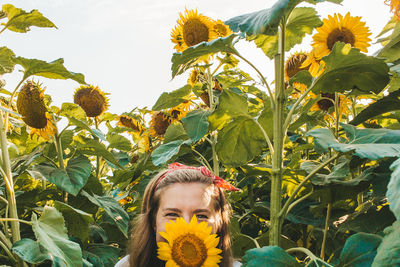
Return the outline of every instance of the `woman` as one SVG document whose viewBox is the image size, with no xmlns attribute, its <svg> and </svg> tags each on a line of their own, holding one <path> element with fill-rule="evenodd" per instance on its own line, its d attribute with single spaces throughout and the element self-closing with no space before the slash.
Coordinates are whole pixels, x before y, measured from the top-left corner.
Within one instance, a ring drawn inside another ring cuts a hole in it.
<svg viewBox="0 0 400 267">
<path fill-rule="evenodd" d="M 231 208 L 224 195 L 222 190 L 225 189 L 236 191 L 237 189 L 204 167 L 192 167 L 177 163 L 169 164 L 169 169 L 160 173 L 151 180 L 147 186 L 144 195 L 142 205 L 141 212 L 134 224 L 130 243 L 129 254 L 118 262 L 114 267 L 153 267 L 164 266 L 166 263 L 157 258 L 157 242 L 165 241 L 158 233 L 165 231 L 164 226 L 166 222 L 175 220 L 179 217 L 184 218 L 188 223 L 194 215 L 199 222 L 207 222 L 212 228 L 212 232 L 218 235 L 220 239 L 217 247 L 222 250 L 221 254 L 222 258 L 218 266 L 225 267 L 231 267 L 233 263 L 229 230 L 230 214 Z"/>
</svg>

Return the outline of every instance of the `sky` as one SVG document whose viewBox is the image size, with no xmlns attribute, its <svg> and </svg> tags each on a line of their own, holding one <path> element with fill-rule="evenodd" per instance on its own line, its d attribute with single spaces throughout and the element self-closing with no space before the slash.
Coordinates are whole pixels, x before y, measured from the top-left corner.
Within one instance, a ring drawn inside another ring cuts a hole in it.
<svg viewBox="0 0 400 267">
<path fill-rule="evenodd" d="M 0 0 L 1 5 L 10 3 L 28 12 L 35 8 L 54 23 L 59 29 L 32 27 L 30 32 L 25 34 L 8 31 L 3 32 L 0 37 L 2 44 L 13 50 L 17 56 L 51 61 L 64 57 L 66 69 L 84 74 L 87 83 L 99 86 L 104 92 L 109 93 L 110 103 L 109 111 L 118 114 L 131 111 L 134 107 L 151 108 L 162 93 L 178 89 L 184 85 L 189 74 L 184 74 L 171 81 L 170 61 L 174 50 L 170 38 L 170 33 L 180 14 L 185 8 L 196 9 L 204 15 L 225 21 L 235 16 L 268 8 L 274 4 L 276 0 L 251 0 L 243 1 L 221 0 L 150 0 L 146 1 L 132 0 L 20 0 L 6 1 Z M 352 16 L 362 16 L 362 21 L 366 21 L 372 33 L 371 40 L 375 38 L 390 18 L 389 6 L 385 5 L 383 0 L 344 0 L 341 5 L 326 3 L 315 5 L 321 19 L 336 12 L 344 14 L 350 11 Z M 52 96 L 53 105 L 59 106 L 64 102 L 73 102 L 73 94 L 79 84 L 71 80 L 54 80 L 37 77 L 46 87 L 46 93 Z M 255 45 L 242 40 L 236 47 L 240 53 L 253 62 L 271 82 L 273 78 L 273 64 Z M 20 73 L 16 71 L 12 74 L 4 75 L 7 90 L 13 90 L 22 77 Z M 305 45 L 295 47 L 292 51 L 309 51 L 312 38 L 308 36 L 304 41 Z M 376 44 L 369 47 L 369 55 L 380 47 Z M 240 65 L 244 70 L 254 74 L 247 67 Z"/>
</svg>

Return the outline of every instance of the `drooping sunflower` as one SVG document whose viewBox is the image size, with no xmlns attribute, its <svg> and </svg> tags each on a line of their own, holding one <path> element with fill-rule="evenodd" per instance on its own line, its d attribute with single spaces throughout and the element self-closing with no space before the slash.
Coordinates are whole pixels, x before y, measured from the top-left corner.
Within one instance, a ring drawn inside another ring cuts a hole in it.
<svg viewBox="0 0 400 267">
<path fill-rule="evenodd" d="M 56 127 L 52 121 L 51 115 L 46 111 L 48 111 L 44 101 L 44 89 L 41 88 L 39 84 L 32 81 L 27 81 L 22 87 L 18 95 L 17 102 L 17 110 L 22 116 L 23 121 L 29 126 L 31 127 L 31 135 L 35 134 L 41 136 L 45 139 L 48 139 L 56 133 Z"/>
<path fill-rule="evenodd" d="M 304 62 L 303 63 L 301 67 L 304 68 L 308 66 L 309 66 L 309 71 L 313 77 L 317 77 L 321 75 L 324 72 L 325 68 L 325 63 L 323 60 L 319 59 L 317 59 L 315 53 L 315 49 L 313 49 L 308 55 L 308 56 Z"/>
<path fill-rule="evenodd" d="M 118 125 L 128 128 L 132 129 L 135 132 L 139 132 L 140 134 L 143 130 L 143 126 L 135 119 L 129 116 L 125 115 L 122 115 L 118 117 Z"/>
<path fill-rule="evenodd" d="M 320 110 L 326 112 L 324 113 L 328 113 L 334 105 L 336 99 L 335 94 L 329 93 L 321 93 L 321 96 L 324 98 L 315 103 L 311 110 L 314 111 Z M 352 102 L 349 98 L 342 94 L 339 94 L 338 105 L 339 103 L 339 118 L 340 120 L 342 116 L 348 116 L 351 112 L 351 106 Z M 334 117 L 336 117 L 336 114 L 334 110 L 329 113 Z M 324 118 L 329 119 L 329 115 Z"/>
<path fill-rule="evenodd" d="M 186 8 L 184 14 L 180 13 L 180 19 L 177 20 L 177 24 L 171 33 L 171 41 L 176 44 L 174 48 L 179 52 L 182 52 L 189 47 L 193 46 L 204 41 L 207 42 L 217 37 L 215 32 L 213 30 L 213 21 L 208 17 L 198 13 L 197 10 L 187 10 Z"/>
<path fill-rule="evenodd" d="M 228 36 L 233 33 L 232 32 L 228 26 L 222 21 L 220 20 L 216 20 L 218 21 L 214 21 L 212 29 L 213 32 L 217 38 L 220 37 L 224 37 Z"/>
<path fill-rule="evenodd" d="M 390 5 L 390 11 L 394 13 L 395 18 L 398 20 L 400 20 L 400 0 L 385 0 L 385 3 L 389 5 Z"/>
<path fill-rule="evenodd" d="M 162 137 L 165 133 L 168 127 L 171 123 L 172 121 L 171 117 L 167 114 L 161 111 L 157 111 L 152 114 L 152 117 L 150 123 L 149 132 L 151 136 L 156 137 Z"/>
<path fill-rule="evenodd" d="M 100 115 L 107 110 L 108 106 L 108 100 L 104 93 L 97 86 L 89 85 L 82 85 L 81 87 L 77 88 L 74 94 L 74 103 L 79 105 L 85 112 L 88 117 L 96 117 Z"/>
<path fill-rule="evenodd" d="M 193 216 L 188 225 L 183 218 L 177 218 L 177 220 L 165 224 L 165 232 L 160 232 L 160 234 L 167 242 L 157 242 L 158 250 L 157 249 L 159 259 L 166 261 L 166 267 L 217 267 L 222 258 L 219 254 L 222 252 L 220 249 L 216 248 L 219 242 L 219 238 L 215 234 L 211 234 L 212 228 L 207 222 L 198 223 L 196 216 Z"/>
<path fill-rule="evenodd" d="M 317 33 L 313 37 L 314 41 L 312 45 L 315 50 L 315 55 L 317 59 L 321 59 L 324 56 L 330 53 L 335 43 L 339 41 L 341 42 L 348 43 L 353 47 L 360 49 L 363 52 L 367 52 L 367 47 L 369 47 L 371 39 L 369 37 L 371 33 L 365 22 L 361 22 L 361 16 L 352 17 L 349 12 L 344 17 L 340 14 L 335 13 L 334 16 L 328 16 L 328 18 L 323 20 L 323 25 L 317 28 Z"/>
<path fill-rule="evenodd" d="M 284 71 L 285 77 L 285 81 L 287 82 L 294 76 L 299 72 L 305 70 L 309 70 L 309 65 L 304 65 L 303 63 L 307 60 L 308 56 L 308 53 L 302 52 L 298 52 L 289 57 L 285 64 Z M 298 82 L 294 82 L 293 85 L 294 90 L 293 91 L 291 95 L 294 98 L 298 98 L 307 90 L 307 86 L 305 84 Z M 311 91 L 308 96 L 315 96 Z"/>
<path fill-rule="evenodd" d="M 184 101 L 178 105 L 168 110 L 167 111 L 167 112 L 172 119 L 175 120 L 180 120 L 185 117 L 192 107 L 192 103 L 190 100 L 186 100 Z"/>
</svg>

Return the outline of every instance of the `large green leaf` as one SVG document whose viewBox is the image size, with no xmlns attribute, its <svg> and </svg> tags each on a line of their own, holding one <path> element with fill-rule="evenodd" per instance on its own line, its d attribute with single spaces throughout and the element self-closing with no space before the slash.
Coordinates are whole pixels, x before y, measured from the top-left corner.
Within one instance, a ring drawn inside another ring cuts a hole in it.
<svg viewBox="0 0 400 267">
<path fill-rule="evenodd" d="M 390 181 L 387 188 L 387 192 L 386 194 L 388 198 L 388 200 L 390 204 L 390 208 L 396 217 L 399 222 L 400 220 L 400 159 L 398 159 L 394 162 L 393 162 L 390 168 L 393 172 L 392 172 Z"/>
<path fill-rule="evenodd" d="M 82 129 L 84 129 L 90 132 L 93 136 L 105 141 L 106 139 L 103 133 L 98 129 L 97 129 L 90 127 L 89 123 L 85 120 L 78 119 L 74 117 L 68 116 L 70 115 L 64 115 L 67 117 L 71 124 L 72 124 Z"/>
<path fill-rule="evenodd" d="M 125 137 L 121 135 L 113 133 L 110 132 L 106 137 L 107 141 L 109 142 L 108 149 L 113 148 L 123 151 L 130 151 L 132 146 L 131 143 L 128 138 Z"/>
<path fill-rule="evenodd" d="M 254 120 L 248 116 L 238 116 L 218 133 L 218 141 L 216 146 L 216 150 L 219 158 L 223 163 L 232 166 L 239 166 L 245 164 L 261 153 L 262 148 L 265 146 L 266 142 L 260 129 Z"/>
<path fill-rule="evenodd" d="M 293 9 L 288 19 L 286 28 L 285 51 L 288 51 L 296 45 L 301 43 L 306 34 L 311 34 L 314 28 L 321 26 L 322 22 L 316 12 L 314 8 L 308 7 L 301 7 Z M 277 54 L 278 50 L 278 35 L 272 35 L 258 34 L 260 35 L 250 36 L 248 40 L 254 40 L 257 47 L 261 48 L 266 55 L 271 59 Z"/>
<path fill-rule="evenodd" d="M 289 15 L 296 5 L 304 1 L 300 0 L 278 0 L 271 8 L 265 9 L 251 13 L 238 16 L 232 18 L 225 22 L 234 32 L 243 32 L 249 35 L 265 34 L 266 35 L 274 35 L 277 33 L 279 24 L 284 17 Z M 320 2 L 328 2 L 325 0 L 307 0 L 304 2 L 308 2 L 312 4 L 316 4 Z M 327 0 L 330 2 L 338 3 L 342 2 L 342 0 Z"/>
<path fill-rule="evenodd" d="M 76 243 L 69 240 L 65 226 L 62 214 L 53 207 L 45 206 L 41 216 L 38 220 L 35 213 L 32 214 L 32 228 L 39 243 L 42 247 L 46 249 L 53 261 L 54 266 L 64 266 L 68 267 L 71 266 L 78 267 L 82 266 L 82 254 L 80 246 Z"/>
<path fill-rule="evenodd" d="M 210 115 L 208 119 L 210 123 L 211 129 L 220 129 L 235 116 L 246 115 L 248 114 L 248 107 L 247 98 L 232 91 L 233 90 L 225 89 L 222 93 L 219 98 L 219 104 L 217 109 Z"/>
<path fill-rule="evenodd" d="M 88 179 L 92 169 L 92 166 L 88 158 L 82 155 L 73 158 L 68 161 L 67 166 L 65 170 L 59 168 L 49 163 L 45 162 L 34 166 L 30 172 L 36 179 L 44 178 L 50 182 L 54 184 L 59 188 L 75 196 L 79 193 L 79 192 L 85 185 Z"/>
<path fill-rule="evenodd" d="M 12 251 L 17 255 L 23 260 L 29 263 L 36 264 L 38 264 L 46 260 L 51 260 L 51 255 L 47 254 L 47 250 L 40 246 L 38 242 L 28 238 L 24 238 L 12 244 Z"/>
<path fill-rule="evenodd" d="M 394 28 L 393 32 L 390 37 L 389 40 L 384 46 L 378 53 L 378 57 L 382 57 L 386 59 L 389 62 L 393 62 L 399 59 L 400 57 L 400 25 L 396 24 Z"/>
<path fill-rule="evenodd" d="M 86 84 L 84 79 L 84 75 L 80 73 L 76 73 L 68 71 L 64 66 L 64 60 L 61 58 L 51 62 L 46 62 L 41 60 L 33 59 L 28 59 L 21 57 L 17 57 L 15 60 L 16 64 L 21 65 L 24 69 L 24 74 L 23 78 L 26 79 L 32 75 L 46 77 L 44 78 L 59 79 L 71 79 L 76 81 L 81 84 Z"/>
<path fill-rule="evenodd" d="M 75 237 L 80 238 L 84 243 L 89 237 L 89 224 L 94 222 L 92 215 L 71 206 L 62 202 L 56 201 L 54 203 L 55 208 L 61 212 L 65 220 L 66 225 L 69 235 Z"/>
<path fill-rule="evenodd" d="M 239 54 L 237 50 L 233 47 L 233 41 L 237 35 L 233 34 L 227 37 L 223 37 L 215 39 L 209 42 L 203 42 L 196 45 L 188 48 L 181 53 L 174 53 L 172 59 L 171 58 L 172 64 L 171 68 L 172 72 L 172 78 L 184 72 L 196 63 L 197 59 L 202 56 L 212 53 L 222 52 L 234 54 Z"/>
<path fill-rule="evenodd" d="M 158 111 L 160 110 L 174 107 L 180 104 L 184 101 L 187 100 L 187 96 L 191 93 L 191 86 L 189 85 L 185 85 L 184 87 L 180 88 L 169 93 L 166 92 L 162 93 L 152 108 L 153 111 Z"/>
<path fill-rule="evenodd" d="M 189 140 L 177 140 L 167 143 L 162 144 L 153 151 L 152 156 L 153 164 L 156 166 L 160 166 L 168 162 L 173 156 L 177 155 L 182 145 L 188 145 L 192 143 L 192 140 L 188 139 Z"/>
<path fill-rule="evenodd" d="M 272 139 L 273 141 L 273 111 L 268 101 L 264 107 L 258 119 L 257 119 L 261 126 L 262 126 L 264 130 L 267 134 L 271 141 Z"/>
<path fill-rule="evenodd" d="M 372 234 L 362 233 L 357 233 L 348 238 L 341 252 L 340 257 L 340 262 L 338 266 L 343 267 L 345 266 L 358 267 L 370 266 L 376 254 L 378 246 L 379 246 L 382 240 L 380 236 Z"/>
<path fill-rule="evenodd" d="M 65 116 L 69 118 L 73 118 L 81 121 L 85 121 L 87 117 L 85 111 L 78 105 L 74 103 L 70 103 L 64 102 L 61 107 L 60 114 L 60 115 Z"/>
<path fill-rule="evenodd" d="M 312 89 L 314 93 L 328 93 L 343 92 L 354 89 L 367 93 L 371 92 L 378 93 L 382 91 L 389 82 L 389 69 L 387 65 L 383 60 L 361 53 L 359 49 L 351 47 L 341 42 L 336 42 L 331 53 L 323 58 L 326 64 L 326 68 L 322 75 L 316 79 L 315 83 Z M 357 72 L 357 76 L 353 74 Z"/>
<path fill-rule="evenodd" d="M 188 137 L 184 128 L 181 122 L 176 121 L 172 123 L 171 124 L 167 129 L 164 136 L 164 143 L 168 143 L 172 141 L 179 140 L 187 140 L 188 138 Z"/>
<path fill-rule="evenodd" d="M 186 131 L 187 134 L 191 139 L 193 143 L 196 142 L 205 136 L 208 130 L 208 128 L 209 124 L 208 119 L 210 113 L 211 112 L 200 109 L 189 112 L 182 120 L 183 126 Z"/>
<path fill-rule="evenodd" d="M 87 260 L 97 267 L 101 267 L 114 266 L 115 264 L 118 260 L 120 249 L 116 247 L 103 244 L 91 244 L 86 247 L 86 248 L 84 252 L 85 255 Z"/>
<path fill-rule="evenodd" d="M 306 134 L 314 137 L 314 143 L 316 151 L 319 153 L 328 152 L 330 147 L 336 151 L 345 153 L 352 151 L 353 153 L 361 158 L 367 158 L 373 160 L 381 159 L 387 157 L 398 157 L 400 154 L 400 130 L 378 129 L 358 129 L 353 126 L 342 124 L 342 125 L 348 136 L 349 140 L 347 143 L 339 143 L 329 129 L 323 128 L 314 129 Z"/>
<path fill-rule="evenodd" d="M 14 7 L 12 4 L 6 4 L 2 6 L 2 10 L 7 13 L 8 19 L 7 23 L 5 23 L 5 27 L 11 31 L 24 33 L 30 30 L 30 26 L 45 27 L 51 27 L 58 28 L 50 20 L 45 17 L 37 10 L 33 10 L 29 13 L 19 8 Z"/>
<path fill-rule="evenodd" d="M 385 236 L 382 241 L 378 248 L 376 256 L 373 261 L 372 267 L 385 267 L 400 266 L 400 224 L 397 220 L 393 225 L 389 227 L 384 230 Z"/>
<path fill-rule="evenodd" d="M 129 216 L 126 212 L 115 199 L 109 196 L 99 196 L 95 194 L 91 195 L 86 192 L 87 191 L 82 190 L 81 194 L 87 198 L 94 204 L 98 206 L 103 209 L 106 213 L 112 220 L 113 222 L 123 234 L 126 237 L 128 237 L 128 226 L 130 221 Z"/>
<path fill-rule="evenodd" d="M 400 90 L 399 90 L 392 92 L 375 102 L 370 104 L 370 105 L 361 111 L 350 123 L 348 124 L 357 125 L 366 121 L 367 120 L 379 115 L 389 112 L 397 110 L 400 110 Z"/>
<path fill-rule="evenodd" d="M 0 47 L 0 75 L 4 74 L 5 73 L 10 73 L 14 70 L 15 62 L 15 55 L 13 51 L 8 48 L 4 46 L 2 47 Z"/>
<path fill-rule="evenodd" d="M 294 267 L 301 266 L 294 257 L 290 255 L 281 248 L 276 246 L 263 246 L 265 247 L 252 249 L 248 250 L 243 258 L 244 262 L 243 266 L 246 267 Z"/>
</svg>

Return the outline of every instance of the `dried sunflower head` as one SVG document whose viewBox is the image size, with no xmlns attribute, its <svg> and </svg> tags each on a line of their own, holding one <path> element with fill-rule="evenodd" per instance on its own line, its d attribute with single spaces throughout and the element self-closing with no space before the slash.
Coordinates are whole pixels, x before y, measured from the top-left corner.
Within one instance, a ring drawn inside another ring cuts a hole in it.
<svg viewBox="0 0 400 267">
<path fill-rule="evenodd" d="M 107 110 L 108 106 L 108 100 L 104 93 L 96 86 L 88 85 L 82 85 L 81 87 L 77 88 L 74 94 L 74 103 L 79 105 L 85 112 L 88 117 L 96 117 L 100 115 Z"/>
</svg>

